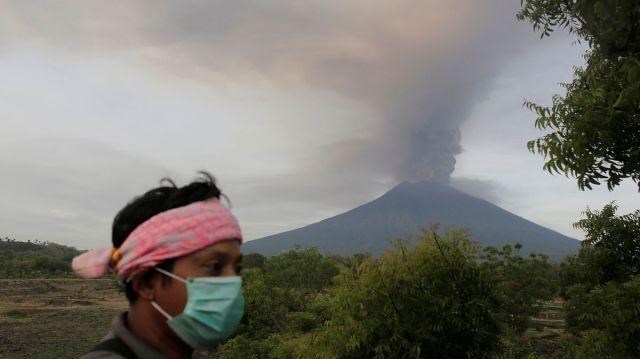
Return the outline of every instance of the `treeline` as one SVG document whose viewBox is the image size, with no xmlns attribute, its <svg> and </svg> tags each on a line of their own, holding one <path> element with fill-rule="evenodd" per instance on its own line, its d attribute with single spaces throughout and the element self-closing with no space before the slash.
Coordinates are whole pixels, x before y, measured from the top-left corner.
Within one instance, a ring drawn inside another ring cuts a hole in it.
<svg viewBox="0 0 640 359">
<path fill-rule="evenodd" d="M 0 239 L 0 278 L 31 278 L 64 277 L 73 275 L 70 264 L 72 258 L 81 252 L 75 248 L 54 243 L 35 240 L 24 242 L 6 237 Z"/>
<path fill-rule="evenodd" d="M 555 297 L 560 290 L 556 267 L 543 255 L 519 256 L 520 246 L 480 249 L 467 239 L 464 231 L 451 231 L 439 236 L 434 229 L 424 232 L 416 244 L 399 240 L 394 249 L 379 259 L 361 254 L 348 257 L 326 256 L 313 249 L 299 249 L 268 258 L 253 254 L 247 255 L 243 274 L 246 316 L 235 336 L 222 346 L 216 355 L 221 358 L 426 358 L 535 358 L 536 341 L 525 334 L 532 327 L 531 318 L 539 313 L 544 303 Z"/>
</svg>

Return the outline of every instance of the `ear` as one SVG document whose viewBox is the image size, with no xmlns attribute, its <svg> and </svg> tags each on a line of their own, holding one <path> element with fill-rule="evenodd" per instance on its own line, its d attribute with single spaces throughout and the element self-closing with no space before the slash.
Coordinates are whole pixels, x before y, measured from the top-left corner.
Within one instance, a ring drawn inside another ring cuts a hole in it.
<svg viewBox="0 0 640 359">
<path fill-rule="evenodd" d="M 158 277 L 154 275 L 156 273 L 150 268 L 144 268 L 135 272 L 131 277 L 132 288 L 139 298 L 148 301 L 154 300 L 155 296 L 155 290 L 156 280 L 153 280 Z"/>
</svg>

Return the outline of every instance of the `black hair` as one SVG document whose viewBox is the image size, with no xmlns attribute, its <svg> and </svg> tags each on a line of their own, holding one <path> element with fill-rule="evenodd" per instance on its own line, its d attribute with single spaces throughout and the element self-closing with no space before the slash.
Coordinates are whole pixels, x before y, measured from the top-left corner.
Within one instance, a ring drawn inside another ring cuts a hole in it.
<svg viewBox="0 0 640 359">
<path fill-rule="evenodd" d="M 163 178 L 160 182 L 161 186 L 150 190 L 141 196 L 135 198 L 116 214 L 112 227 L 112 241 L 114 248 L 119 248 L 133 230 L 153 216 L 171 209 L 185 206 L 195 202 L 202 201 L 212 198 L 219 198 L 223 196 L 216 184 L 215 178 L 206 171 L 200 171 L 197 179 L 183 187 L 178 187 L 170 178 Z M 137 300 L 137 294 L 133 289 L 131 282 L 126 282 L 124 290 L 127 298 L 131 304 Z M 160 268 L 171 271 L 173 266 L 173 258 L 158 264 Z M 141 280 L 147 280 L 155 273 L 149 272 Z"/>
</svg>

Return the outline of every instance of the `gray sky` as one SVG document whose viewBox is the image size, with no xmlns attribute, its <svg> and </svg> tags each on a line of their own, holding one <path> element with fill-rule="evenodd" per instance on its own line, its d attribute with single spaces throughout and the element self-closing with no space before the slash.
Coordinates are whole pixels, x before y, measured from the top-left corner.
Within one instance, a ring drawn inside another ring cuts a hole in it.
<svg viewBox="0 0 640 359">
<path fill-rule="evenodd" d="M 558 82 L 570 80 L 573 66 L 581 63 L 582 47 L 563 34 L 540 40 L 528 25 L 514 20 L 519 1 L 430 0 L 348 1 L 147 1 L 125 2 L 99 1 L 0 1 L 0 179 L 0 234 L 23 240 L 38 238 L 89 249 L 109 245 L 112 216 L 129 200 L 169 176 L 184 184 L 200 169 L 212 171 L 231 200 L 248 240 L 315 222 L 375 198 L 401 181 L 448 176 L 454 186 L 493 202 L 528 219 L 579 239 L 583 234 L 571 227 L 588 204 L 594 209 L 616 199 L 625 213 L 640 207 L 640 196 L 630 182 L 613 192 L 602 189 L 581 193 L 573 180 L 543 173 L 541 158 L 527 152 L 525 142 L 538 136 L 531 113 L 521 107 L 524 98 L 545 104 L 561 89 Z"/>
</svg>

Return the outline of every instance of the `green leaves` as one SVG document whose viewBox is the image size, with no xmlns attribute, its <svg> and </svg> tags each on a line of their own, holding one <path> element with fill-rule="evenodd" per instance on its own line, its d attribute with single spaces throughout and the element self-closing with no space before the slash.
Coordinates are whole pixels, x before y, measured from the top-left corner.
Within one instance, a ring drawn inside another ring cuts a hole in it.
<svg viewBox="0 0 640 359">
<path fill-rule="evenodd" d="M 529 317 L 539 312 L 541 302 L 552 297 L 556 291 L 553 269 L 544 256 L 534 255 L 524 258 L 518 255 L 522 245 L 506 246 L 500 249 L 488 248 L 482 252 L 470 242 L 466 231 L 449 230 L 440 236 L 434 227 L 416 238 L 397 241 L 395 248 L 381 258 L 357 254 L 351 257 L 322 256 L 315 249 L 295 250 L 270 258 L 253 258 L 258 265 L 244 271 L 245 318 L 235 336 L 222 346 L 217 354 L 219 358 L 501 358 L 525 358 L 532 349 L 524 332 L 529 326 Z"/>
<path fill-rule="evenodd" d="M 579 285 L 572 288 L 572 294 L 565 307 L 567 312 L 567 328 L 570 334 L 566 337 L 562 347 L 561 358 L 637 358 L 640 341 L 640 276 L 634 276 L 624 283 L 610 282 L 589 291 Z"/>
<path fill-rule="evenodd" d="M 333 286 L 320 298 L 327 320 L 319 327 L 289 342 L 295 358 L 499 358 L 503 353 L 504 334 L 518 338 L 529 325 L 529 316 L 538 313 L 541 302 L 553 296 L 556 286 L 551 272 L 555 273 L 544 257 L 534 255 L 523 259 L 518 253 L 521 246 L 506 246 L 500 250 L 489 247 L 481 257 L 462 231 L 447 232 L 442 236 L 427 230 L 416 242 L 399 241 L 396 248 L 380 259 L 368 258 L 360 261 L 358 266 L 343 267 Z M 526 350 L 521 350 L 522 356 L 526 355 Z"/>
<path fill-rule="evenodd" d="M 583 252 L 597 252 L 597 254 L 590 254 L 591 266 L 598 266 L 597 272 L 601 274 L 596 283 L 600 284 L 610 281 L 623 281 L 634 275 L 640 275 L 640 210 L 630 214 L 620 216 L 616 216 L 617 206 L 613 203 L 607 205 L 600 211 L 592 211 L 588 209 L 584 212 L 586 218 L 576 222 L 574 226 L 586 232 L 586 238 L 583 244 Z"/>
<path fill-rule="evenodd" d="M 491 358 L 502 350 L 499 336 L 506 328 L 506 318 L 528 314 L 519 312 L 528 305 L 507 305 L 505 292 L 511 284 L 505 284 L 504 277 L 496 275 L 497 268 L 502 266 L 502 253 L 491 256 L 491 263 L 479 264 L 477 250 L 460 231 L 446 233 L 442 237 L 433 232 L 425 232 L 412 250 L 408 242 L 399 241 L 395 250 L 378 260 L 370 259 L 351 269 L 344 268 L 335 285 L 324 298 L 328 321 L 321 327 L 304 335 L 297 343 L 295 356 L 302 358 L 467 358 Z M 527 293 L 527 302 L 533 303 L 538 297 Z M 519 264 L 517 254 L 508 257 Z"/>
<path fill-rule="evenodd" d="M 566 259 L 561 266 L 562 295 L 567 300 L 565 304 L 567 334 L 563 340 L 560 358 L 636 358 L 640 345 L 640 211 L 620 216 L 615 215 L 618 207 L 614 204 L 609 204 L 599 211 L 586 210 L 585 217 L 574 225 L 586 232 L 586 238 L 578 255 Z"/>
<path fill-rule="evenodd" d="M 5 237 L 4 239 L 0 238 L 0 278 L 23 278 L 56 277 L 73 276 L 70 263 L 72 258 L 82 252 L 74 248 L 47 242 L 33 241 L 22 242 Z"/>
<path fill-rule="evenodd" d="M 505 327 L 505 331 L 516 336 L 522 335 L 531 325 L 531 317 L 536 316 L 541 311 L 543 302 L 552 300 L 557 293 L 558 287 L 554 269 L 547 261 L 547 257 L 543 255 L 533 254 L 526 258 L 520 257 L 519 252 L 522 246 L 517 244 L 513 247 L 506 245 L 500 249 L 489 247 L 484 249 L 481 258 L 481 267 L 487 277 L 493 280 L 500 296 L 501 310 L 498 314 L 501 322 Z"/>
<path fill-rule="evenodd" d="M 338 264 L 329 257 L 321 255 L 315 248 L 302 250 L 297 249 L 269 258 L 258 255 L 248 255 L 250 262 L 245 264 L 246 269 L 243 273 L 243 279 L 246 315 L 235 336 L 221 347 L 218 358 L 293 358 L 291 347 L 297 337 L 320 326 L 326 319 L 323 315 L 324 308 L 320 299 L 325 288 L 331 285 L 333 277 L 339 273 Z"/>
<path fill-rule="evenodd" d="M 527 20 L 545 37 L 558 27 L 567 28 L 589 44 L 590 49 L 585 55 L 586 67 L 575 69 L 573 82 L 563 85 L 566 90 L 565 96 L 553 95 L 551 107 L 546 107 L 525 101 L 524 106 L 538 115 L 535 125 L 538 129 L 551 132 L 526 144 L 529 151 L 543 155 L 547 160 L 543 169 L 551 173 L 560 173 L 577 178 L 578 187 L 582 190 L 605 183 L 610 191 L 620 184 L 623 179 L 630 178 L 640 186 L 640 155 L 637 151 L 640 146 L 640 56 L 640 3 L 633 0 L 522 0 L 522 7 L 516 18 L 522 21 Z"/>
</svg>

